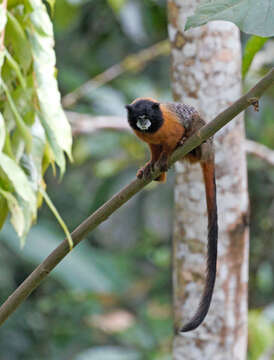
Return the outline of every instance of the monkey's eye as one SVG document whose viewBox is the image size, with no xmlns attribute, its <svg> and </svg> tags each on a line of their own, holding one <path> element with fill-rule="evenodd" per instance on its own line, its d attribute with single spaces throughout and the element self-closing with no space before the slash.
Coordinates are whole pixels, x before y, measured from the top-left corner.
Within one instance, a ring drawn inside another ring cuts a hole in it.
<svg viewBox="0 0 274 360">
<path fill-rule="evenodd" d="M 136 124 L 139 129 L 142 130 L 147 130 L 151 125 L 151 121 L 145 116 L 147 115 L 143 115 L 139 116 Z"/>
</svg>

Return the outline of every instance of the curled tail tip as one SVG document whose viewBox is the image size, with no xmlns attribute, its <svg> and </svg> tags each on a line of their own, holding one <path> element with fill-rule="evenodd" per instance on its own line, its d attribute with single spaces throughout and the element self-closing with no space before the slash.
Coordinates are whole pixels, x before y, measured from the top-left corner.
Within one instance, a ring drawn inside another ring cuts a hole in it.
<svg viewBox="0 0 274 360">
<path fill-rule="evenodd" d="M 211 302 L 212 293 L 214 284 L 214 280 L 213 282 L 209 288 L 206 288 L 206 290 L 209 290 L 209 294 L 204 294 L 204 295 L 201 302 L 197 312 L 192 319 L 188 322 L 181 328 L 180 333 L 182 333 L 194 330 L 202 324 L 208 313 Z"/>
<path fill-rule="evenodd" d="M 179 334 L 185 333 L 191 331 L 195 329 L 197 327 L 188 326 L 188 324 L 187 324 L 181 328 L 179 332 Z"/>
<path fill-rule="evenodd" d="M 194 320 L 189 322 L 182 327 L 180 331 L 180 333 L 188 332 L 194 330 L 202 323 L 203 319 L 199 320 L 195 319 Z"/>
</svg>

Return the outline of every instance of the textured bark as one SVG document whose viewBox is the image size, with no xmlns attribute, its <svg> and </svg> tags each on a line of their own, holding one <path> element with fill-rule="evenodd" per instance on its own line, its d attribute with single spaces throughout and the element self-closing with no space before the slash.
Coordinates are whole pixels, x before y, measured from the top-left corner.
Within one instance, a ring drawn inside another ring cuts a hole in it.
<svg viewBox="0 0 274 360">
<path fill-rule="evenodd" d="M 247 292 L 248 270 L 248 204 L 246 166 L 244 143 L 244 127 L 242 114 L 215 135 L 217 194 L 219 221 L 218 270 L 213 299 L 209 313 L 202 325 L 195 331 L 175 336 L 173 354 L 174 360 L 207 359 L 221 360 L 245 359 L 247 342 Z M 192 14 L 198 3 L 198 0 L 168 0 L 169 20 L 169 35 L 172 46 L 172 66 L 171 71 L 174 100 L 193 105 L 201 114 L 207 122 L 241 95 L 241 52 L 238 29 L 232 23 L 220 21 L 212 22 L 202 27 L 183 32 L 186 17 Z M 175 328 L 177 329 L 193 315 L 198 306 L 204 282 L 207 230 L 206 204 L 202 174 L 199 165 L 191 165 L 181 162 L 176 162 L 175 204 L 176 208 L 174 230 L 174 308 Z"/>
</svg>

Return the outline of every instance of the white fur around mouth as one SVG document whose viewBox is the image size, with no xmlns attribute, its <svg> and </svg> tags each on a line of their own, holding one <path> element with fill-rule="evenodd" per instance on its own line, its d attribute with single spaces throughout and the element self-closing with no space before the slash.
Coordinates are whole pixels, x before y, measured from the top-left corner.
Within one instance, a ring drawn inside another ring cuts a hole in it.
<svg viewBox="0 0 274 360">
<path fill-rule="evenodd" d="M 142 130 L 147 130 L 151 125 L 151 121 L 148 119 L 144 117 L 141 117 L 137 122 L 136 124 L 139 129 Z"/>
</svg>

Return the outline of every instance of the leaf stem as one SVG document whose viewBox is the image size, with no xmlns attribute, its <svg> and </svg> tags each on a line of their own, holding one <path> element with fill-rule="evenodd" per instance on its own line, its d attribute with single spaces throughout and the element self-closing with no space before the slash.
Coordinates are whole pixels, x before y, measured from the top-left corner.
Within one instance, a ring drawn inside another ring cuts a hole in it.
<svg viewBox="0 0 274 360">
<path fill-rule="evenodd" d="M 69 246 L 69 248 L 70 252 L 73 248 L 73 241 L 71 237 L 70 233 L 67 226 L 64 221 L 61 217 L 58 211 L 53 203 L 45 190 L 44 190 L 41 185 L 39 188 L 39 191 L 42 195 L 45 200 L 45 201 L 49 208 L 52 212 L 62 228 L 64 232 L 67 237 L 67 239 Z"/>
</svg>

